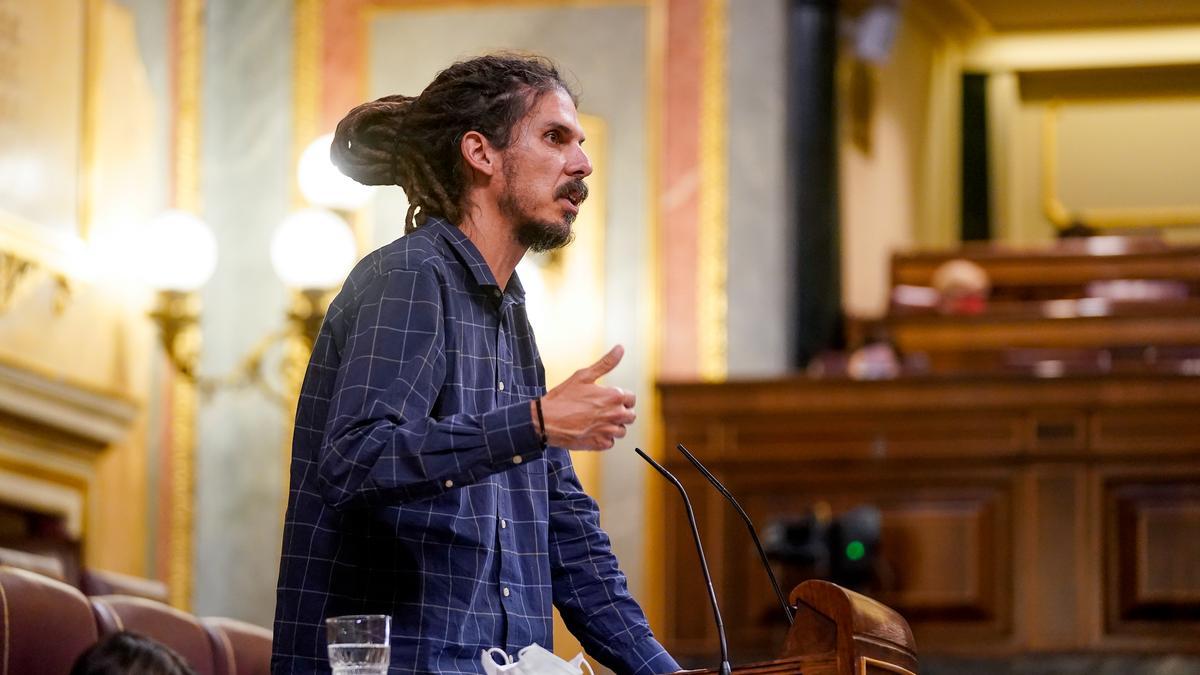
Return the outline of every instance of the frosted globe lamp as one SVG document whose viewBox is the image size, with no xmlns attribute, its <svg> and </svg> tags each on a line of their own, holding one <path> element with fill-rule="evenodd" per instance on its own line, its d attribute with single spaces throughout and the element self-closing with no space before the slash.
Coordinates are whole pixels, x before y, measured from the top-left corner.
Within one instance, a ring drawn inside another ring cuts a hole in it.
<svg viewBox="0 0 1200 675">
<path fill-rule="evenodd" d="M 346 222 L 333 212 L 323 209 L 307 209 L 290 214 L 276 229 L 271 242 L 271 260 L 276 273 L 288 287 L 300 289 L 331 289 L 341 284 L 357 258 L 355 238 Z"/>
<path fill-rule="evenodd" d="M 305 149 L 300 158 L 298 168 L 298 180 L 301 193 L 309 203 L 325 208 L 349 211 L 359 209 L 367 202 L 374 192 L 372 187 L 363 185 L 344 175 L 330 160 L 330 148 L 334 134 L 326 134 L 316 139 Z"/>
<path fill-rule="evenodd" d="M 217 244 L 211 229 L 196 215 L 183 211 L 169 210 L 158 216 L 144 227 L 136 245 L 139 250 L 137 258 L 143 280 L 158 291 L 192 292 L 198 289 L 206 283 L 214 272 L 217 260 Z"/>
</svg>

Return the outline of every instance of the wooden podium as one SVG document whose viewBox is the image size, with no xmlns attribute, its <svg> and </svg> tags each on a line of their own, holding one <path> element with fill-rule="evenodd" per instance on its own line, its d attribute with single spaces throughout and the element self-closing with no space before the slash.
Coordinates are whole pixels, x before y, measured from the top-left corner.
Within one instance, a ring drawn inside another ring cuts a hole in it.
<svg viewBox="0 0 1200 675">
<path fill-rule="evenodd" d="M 732 672 L 745 674 L 848 675 L 916 675 L 918 667 L 913 636 L 907 622 L 892 609 L 867 597 L 825 581 L 811 580 L 798 585 L 790 595 L 789 602 L 797 608 L 794 624 L 788 634 L 781 657 L 773 661 L 734 667 Z M 716 669 L 687 671 L 695 674 L 716 673 Z"/>
</svg>

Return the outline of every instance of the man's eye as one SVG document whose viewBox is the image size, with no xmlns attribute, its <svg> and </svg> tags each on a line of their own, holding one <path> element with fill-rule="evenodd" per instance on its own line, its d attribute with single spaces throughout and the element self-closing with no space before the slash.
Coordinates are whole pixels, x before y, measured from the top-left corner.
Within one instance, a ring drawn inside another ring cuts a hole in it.
<svg viewBox="0 0 1200 675">
<path fill-rule="evenodd" d="M 551 131 L 547 133 L 546 138 L 553 143 L 558 143 L 561 137 L 558 131 Z"/>
</svg>

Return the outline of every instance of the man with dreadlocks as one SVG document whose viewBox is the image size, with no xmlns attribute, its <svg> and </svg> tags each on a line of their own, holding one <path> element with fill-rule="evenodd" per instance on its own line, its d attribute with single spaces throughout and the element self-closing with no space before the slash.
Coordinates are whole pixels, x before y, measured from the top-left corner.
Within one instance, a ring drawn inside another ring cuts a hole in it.
<svg viewBox="0 0 1200 675">
<path fill-rule="evenodd" d="M 372 253 L 357 265 L 332 303 L 314 349 L 298 404 L 277 599 L 273 664 L 275 674 L 327 672 L 323 620 L 339 614 L 391 614 L 391 673 L 479 673 L 481 650 L 498 646 L 511 655 L 533 642 L 551 648 L 553 604 L 590 655 L 619 673 L 664 673 L 679 669 L 653 636 L 599 525 L 596 503 L 582 491 L 566 448 L 608 450 L 634 420 L 634 394 L 595 383 L 619 363 L 621 346 L 548 391 L 515 267 L 527 250 L 546 251 L 567 244 L 592 168 L 584 151 L 575 98 L 551 62 L 533 56 L 493 55 L 453 64 L 416 97 L 390 96 L 354 108 L 338 126 L 330 155 L 344 173 L 365 184 L 402 186 L 410 202 L 405 236 Z"/>
</svg>

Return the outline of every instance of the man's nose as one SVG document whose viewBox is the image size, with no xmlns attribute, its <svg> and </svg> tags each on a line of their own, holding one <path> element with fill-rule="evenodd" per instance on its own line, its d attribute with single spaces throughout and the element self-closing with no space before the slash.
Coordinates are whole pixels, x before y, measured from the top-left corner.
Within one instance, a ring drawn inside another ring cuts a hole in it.
<svg viewBox="0 0 1200 675">
<path fill-rule="evenodd" d="M 573 154 L 568 163 L 567 167 L 567 173 L 575 178 L 585 178 L 592 174 L 593 167 L 586 153 L 580 146 L 576 145 Z"/>
</svg>

